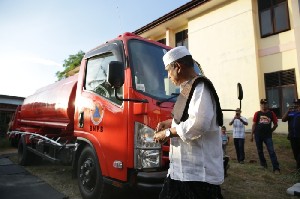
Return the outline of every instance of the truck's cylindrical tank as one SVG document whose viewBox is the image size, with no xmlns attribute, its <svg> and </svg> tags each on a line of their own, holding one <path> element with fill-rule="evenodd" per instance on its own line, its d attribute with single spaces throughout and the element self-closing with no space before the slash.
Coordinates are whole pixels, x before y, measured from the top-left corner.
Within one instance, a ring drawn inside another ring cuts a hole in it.
<svg viewBox="0 0 300 199">
<path fill-rule="evenodd" d="M 21 108 L 20 116 L 20 120 L 21 124 L 31 126 L 40 127 L 59 128 L 67 130 L 73 129 L 74 123 L 75 102 L 76 90 L 78 75 L 77 75 L 64 79 L 55 83 L 42 88 L 38 90 L 32 95 L 26 98 Z"/>
</svg>

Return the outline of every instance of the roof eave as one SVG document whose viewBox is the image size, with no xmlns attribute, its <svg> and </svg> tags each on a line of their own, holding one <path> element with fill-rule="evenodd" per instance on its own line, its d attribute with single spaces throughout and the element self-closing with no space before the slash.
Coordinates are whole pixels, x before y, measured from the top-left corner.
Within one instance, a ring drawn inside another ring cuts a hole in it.
<svg viewBox="0 0 300 199">
<path fill-rule="evenodd" d="M 178 8 L 174 10 L 146 25 L 133 32 L 135 34 L 139 35 L 161 24 L 187 12 L 211 0 L 193 0 L 189 2 Z"/>
</svg>

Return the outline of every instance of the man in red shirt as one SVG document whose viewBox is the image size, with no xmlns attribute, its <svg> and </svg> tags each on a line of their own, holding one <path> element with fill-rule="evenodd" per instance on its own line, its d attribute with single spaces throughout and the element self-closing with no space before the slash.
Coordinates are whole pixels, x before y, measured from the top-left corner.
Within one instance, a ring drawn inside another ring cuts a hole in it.
<svg viewBox="0 0 300 199">
<path fill-rule="evenodd" d="M 264 156 L 263 147 L 263 143 L 265 143 L 273 166 L 273 172 L 276 174 L 280 174 L 280 170 L 279 165 L 275 151 L 273 146 L 272 133 L 274 132 L 278 125 L 277 123 L 278 121 L 276 116 L 275 113 L 268 108 L 268 103 L 266 99 L 261 99 L 260 104 L 260 111 L 258 111 L 254 114 L 251 137 L 251 141 L 253 141 L 253 137 L 255 137 L 255 140 L 258 154 L 261 166 L 265 168 L 267 168 L 267 164 L 266 160 Z M 273 127 L 272 125 L 273 122 Z"/>
</svg>

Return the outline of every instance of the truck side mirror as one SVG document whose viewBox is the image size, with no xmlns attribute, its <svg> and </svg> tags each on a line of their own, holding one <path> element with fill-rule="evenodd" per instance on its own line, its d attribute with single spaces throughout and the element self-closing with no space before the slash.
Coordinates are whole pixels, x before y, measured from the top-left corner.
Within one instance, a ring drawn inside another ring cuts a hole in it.
<svg viewBox="0 0 300 199">
<path fill-rule="evenodd" d="M 116 89 L 117 89 L 123 86 L 124 82 L 124 67 L 122 62 L 116 61 L 111 61 L 108 65 L 108 69 L 107 80 L 110 85 Z"/>
<path fill-rule="evenodd" d="M 121 101 L 127 101 L 144 103 L 148 103 L 148 100 L 146 99 L 124 99 L 120 98 L 117 94 L 117 89 L 121 88 L 123 85 L 125 80 L 124 67 L 122 62 L 116 61 L 112 61 L 108 64 L 107 75 L 107 81 L 113 88 L 114 86 L 116 100 L 117 99 Z"/>
<path fill-rule="evenodd" d="M 243 91 L 242 86 L 239 82 L 237 85 L 237 89 L 238 99 L 241 100 L 243 99 Z"/>
<path fill-rule="evenodd" d="M 243 91 L 242 86 L 239 82 L 237 85 L 237 96 L 240 102 L 240 110 L 242 107 L 242 103 L 241 102 L 243 98 Z M 222 109 L 222 111 L 236 111 L 236 109 Z"/>
</svg>

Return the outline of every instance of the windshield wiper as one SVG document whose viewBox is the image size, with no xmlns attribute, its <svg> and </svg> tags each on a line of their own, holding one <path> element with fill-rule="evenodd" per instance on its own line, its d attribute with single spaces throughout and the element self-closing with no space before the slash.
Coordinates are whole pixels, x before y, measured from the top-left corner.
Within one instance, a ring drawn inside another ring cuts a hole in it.
<svg viewBox="0 0 300 199">
<path fill-rule="evenodd" d="M 172 96 L 163 100 L 159 101 L 156 102 L 156 105 L 159 106 L 163 103 L 166 102 L 168 102 L 172 99 L 178 96 L 179 96 L 180 93 L 173 93 L 171 94 Z"/>
</svg>

